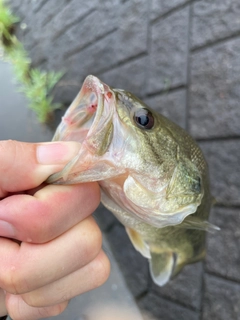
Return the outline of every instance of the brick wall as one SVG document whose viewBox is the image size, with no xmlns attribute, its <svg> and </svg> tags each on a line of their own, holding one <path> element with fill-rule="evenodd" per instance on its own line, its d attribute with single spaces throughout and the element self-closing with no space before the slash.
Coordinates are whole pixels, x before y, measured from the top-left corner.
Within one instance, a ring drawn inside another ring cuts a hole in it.
<svg viewBox="0 0 240 320">
<path fill-rule="evenodd" d="M 56 0 L 10 0 L 13 9 L 27 25 L 26 29 L 17 28 L 17 34 L 29 52 L 33 65 L 45 69 L 66 71 L 63 81 L 56 91 L 56 99 L 68 105 L 78 91 L 85 76 L 92 73 L 112 86 L 119 87 L 129 90 L 145 100 L 149 104 L 188 130 L 199 143 L 209 163 L 211 178 L 212 192 L 218 202 L 212 212 L 211 221 L 222 228 L 220 232 L 208 235 L 207 246 L 208 252 L 205 261 L 186 267 L 180 275 L 163 288 L 156 287 L 150 280 L 147 261 L 133 249 L 122 226 L 101 206 L 96 216 L 102 228 L 106 233 L 125 276 L 128 284 L 141 308 L 149 311 L 159 319 L 164 320 L 176 319 L 213 320 L 240 319 L 240 158 L 240 0 L 201 0 L 197 1 L 177 0 Z"/>
</svg>

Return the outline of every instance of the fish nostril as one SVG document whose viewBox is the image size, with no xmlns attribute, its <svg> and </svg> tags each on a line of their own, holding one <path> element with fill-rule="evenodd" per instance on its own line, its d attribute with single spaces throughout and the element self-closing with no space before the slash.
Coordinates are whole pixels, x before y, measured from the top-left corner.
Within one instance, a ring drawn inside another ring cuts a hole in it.
<svg viewBox="0 0 240 320">
<path fill-rule="evenodd" d="M 196 179 L 194 179 L 194 184 L 193 182 L 192 188 L 195 192 L 200 193 L 202 188 L 201 183 L 201 179 L 200 177 L 196 177 Z"/>
</svg>

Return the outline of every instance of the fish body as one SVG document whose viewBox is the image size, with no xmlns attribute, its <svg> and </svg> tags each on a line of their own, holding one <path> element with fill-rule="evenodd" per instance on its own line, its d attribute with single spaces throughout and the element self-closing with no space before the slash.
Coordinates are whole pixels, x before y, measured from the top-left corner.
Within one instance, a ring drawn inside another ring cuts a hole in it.
<svg viewBox="0 0 240 320">
<path fill-rule="evenodd" d="M 103 203 L 119 220 L 124 226 L 135 248 L 144 256 L 149 259 L 151 275 L 155 283 L 161 286 L 167 283 L 171 277 L 178 273 L 184 265 L 197 261 L 203 257 L 205 252 L 205 231 L 212 228 L 207 221 L 211 205 L 211 197 L 209 187 L 207 164 L 200 149 L 192 138 L 181 128 L 163 116 L 154 111 L 132 94 L 123 90 L 111 88 L 94 76 L 88 76 L 85 81 L 80 92 L 67 111 L 56 131 L 53 140 L 77 141 L 82 144 L 78 155 L 68 163 L 62 171 L 49 177 L 48 183 L 70 184 L 93 181 L 98 181 L 101 189 Z"/>
</svg>

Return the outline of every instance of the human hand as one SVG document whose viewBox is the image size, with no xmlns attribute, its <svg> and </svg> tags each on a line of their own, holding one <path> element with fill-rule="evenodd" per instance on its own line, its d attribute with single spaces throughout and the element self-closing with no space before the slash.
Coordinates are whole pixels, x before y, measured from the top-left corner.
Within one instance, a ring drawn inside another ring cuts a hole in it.
<svg viewBox="0 0 240 320">
<path fill-rule="evenodd" d="M 0 317 L 8 313 L 15 320 L 32 320 L 56 315 L 62 312 L 71 298 L 86 291 L 93 289 L 105 282 L 108 277 L 110 270 L 109 260 L 101 248 L 101 233 L 94 219 L 90 216 L 99 204 L 100 198 L 99 187 L 97 183 L 80 184 L 71 186 L 65 185 L 44 185 L 44 181 L 52 174 L 62 169 L 67 162 L 78 152 L 79 144 L 74 142 L 66 142 L 44 143 L 37 144 L 12 141 L 0 141 L 0 266 Z"/>
</svg>

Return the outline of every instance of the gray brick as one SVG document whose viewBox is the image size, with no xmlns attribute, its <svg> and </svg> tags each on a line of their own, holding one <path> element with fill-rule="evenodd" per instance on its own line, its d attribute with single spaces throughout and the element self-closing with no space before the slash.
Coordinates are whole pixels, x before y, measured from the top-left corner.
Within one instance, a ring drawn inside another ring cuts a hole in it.
<svg viewBox="0 0 240 320">
<path fill-rule="evenodd" d="M 116 63 L 115 56 L 116 58 L 116 32 L 115 32 L 108 35 L 99 41 L 97 41 L 93 44 L 84 49 L 72 56 L 67 60 L 67 63 L 71 63 L 69 71 L 74 79 L 80 78 L 80 80 L 84 78 L 89 74 L 96 74 L 101 72 L 107 68 L 110 69 L 110 67 Z"/>
<path fill-rule="evenodd" d="M 240 186 L 240 172 L 239 168 L 240 158 L 240 138 L 239 140 L 217 141 L 200 143 L 200 146 L 204 153 L 208 162 L 209 166 L 211 185 L 212 193 L 218 203 L 222 203 L 228 205 L 240 205 L 240 198 L 239 194 Z"/>
<path fill-rule="evenodd" d="M 41 63 L 45 60 L 47 60 L 48 55 L 47 48 L 44 43 L 34 43 L 32 38 L 28 38 L 27 41 L 23 41 L 24 47 L 28 53 L 29 56 L 32 62 L 32 67 L 36 68 Z M 32 49 L 30 46 L 32 41 L 33 44 Z"/>
<path fill-rule="evenodd" d="M 240 285 L 234 283 L 229 281 L 223 280 L 213 276 L 206 275 L 205 282 L 205 292 L 203 312 L 203 320 L 224 320 L 228 319 L 235 320 L 240 320 L 240 303 L 239 305 L 240 297 Z"/>
<path fill-rule="evenodd" d="M 35 28 L 39 28 L 38 32 L 38 36 L 41 32 L 42 28 L 44 28 L 46 24 L 50 22 L 52 18 L 54 18 L 60 11 L 64 9 L 64 8 L 68 2 L 67 0 L 50 0 L 52 1 L 47 1 L 43 2 L 40 11 L 39 11 L 33 15 L 33 24 L 34 28 L 31 28 L 34 32 Z M 36 11 L 37 7 L 33 6 L 33 11 Z"/>
<path fill-rule="evenodd" d="M 176 301 L 186 306 L 186 307 L 190 307 L 196 309 L 200 309 L 201 305 L 201 295 L 198 293 L 201 292 L 202 286 L 202 277 L 203 273 L 202 262 L 200 262 L 192 265 L 188 265 L 184 267 L 183 271 L 174 278 L 166 285 L 163 287 L 159 287 L 155 285 L 153 287 L 153 291 L 159 295 L 165 298 L 169 298 L 174 301 Z"/>
<path fill-rule="evenodd" d="M 135 59 L 120 66 L 116 68 L 110 70 L 99 75 L 100 79 L 102 80 L 111 86 L 117 88 L 124 89 L 131 92 L 139 97 L 143 95 L 145 91 L 145 77 L 146 77 L 145 73 L 147 57 L 143 57 L 138 59 Z"/>
<path fill-rule="evenodd" d="M 240 4 L 238 0 L 220 0 L 216 1 L 208 0 L 201 0 L 193 4 L 193 15 L 192 36 L 191 43 L 193 48 L 201 46 L 232 35 L 240 31 L 239 14 L 240 16 Z"/>
<path fill-rule="evenodd" d="M 23 22 L 27 24 L 27 28 L 25 31 L 27 37 L 33 37 L 33 45 L 40 43 L 44 44 L 47 43 L 50 47 L 51 45 L 50 39 L 53 35 L 55 31 L 56 33 L 56 28 L 58 25 L 56 22 L 58 16 L 64 9 L 68 0 L 50 0 L 52 1 L 30 2 L 28 10 L 30 11 Z"/>
<path fill-rule="evenodd" d="M 40 0 L 36 1 L 38 0 L 33 0 L 32 3 L 33 8 L 33 12 L 36 12 L 40 10 L 48 1 L 46 0 Z"/>
<path fill-rule="evenodd" d="M 29 14 L 29 10 L 28 10 L 31 5 L 31 0 L 21 0 L 23 1 L 15 0 L 10 0 L 8 4 L 12 10 L 14 14 L 18 16 L 18 17 L 22 19 Z"/>
<path fill-rule="evenodd" d="M 173 9 L 178 6 L 188 2 L 190 0 L 160 0 L 162 1 L 156 0 L 152 0 L 152 6 L 151 19 L 154 19 L 166 13 L 170 10 Z"/>
<path fill-rule="evenodd" d="M 119 20 L 119 15 L 118 13 L 119 7 L 121 4 L 121 0 L 106 0 L 102 1 L 96 1 L 96 9 L 100 12 L 106 13 L 105 14 L 105 20 L 109 21 L 109 22 L 117 25 Z"/>
<path fill-rule="evenodd" d="M 44 60 L 51 59 L 50 52 L 54 51 L 55 55 L 60 54 L 57 50 L 51 40 L 54 31 L 56 32 L 55 27 L 54 29 L 55 24 L 51 22 L 51 28 L 49 24 L 53 17 L 56 17 L 59 12 L 64 9 L 64 5 L 66 4 L 67 0 L 53 0 L 45 2 L 32 2 L 28 4 L 27 9 L 25 6 L 25 11 L 29 13 L 26 16 L 21 22 L 26 23 L 27 27 L 25 30 L 21 30 L 19 25 L 17 33 L 19 39 L 23 44 L 25 48 L 29 53 L 30 57 L 33 61 L 33 65 L 36 66 Z M 40 10 L 35 13 L 36 9 L 40 6 Z M 58 59 L 58 63 L 61 64 L 61 63 Z"/>
<path fill-rule="evenodd" d="M 36 19 L 37 25 L 35 29 L 29 31 L 30 35 L 24 39 L 26 48 L 30 50 L 30 55 L 35 66 L 42 61 L 47 60 L 48 69 L 54 70 L 58 68 L 66 58 L 68 51 L 76 53 L 70 62 L 70 73 L 72 62 L 76 69 L 75 59 L 79 69 L 79 73 L 83 74 L 81 81 L 87 74 L 92 73 L 96 74 L 100 70 L 110 69 L 111 65 L 116 65 L 120 60 L 124 60 L 146 51 L 147 39 L 147 18 L 145 14 L 147 3 L 142 0 L 136 0 L 120 7 L 120 13 L 116 14 L 117 11 L 116 7 L 118 0 L 114 1 L 108 1 L 103 4 L 99 4 L 99 9 L 91 13 L 91 9 L 95 8 L 96 2 L 87 3 L 83 6 L 79 7 L 79 2 L 72 1 L 66 6 L 62 8 L 58 14 L 54 15 L 53 19 L 44 26 L 40 26 L 43 18 L 47 19 L 45 14 Z M 120 28 L 115 32 L 113 36 L 111 34 L 100 41 L 96 41 L 96 39 L 115 29 L 118 23 Z M 49 9 L 57 7 L 55 5 L 50 6 L 47 2 L 40 11 Z M 92 45 L 77 53 L 77 51 L 92 43 Z M 73 71 L 73 80 L 80 78 L 76 77 Z M 76 23 L 73 27 L 68 28 L 72 23 Z M 108 13 L 108 19 L 106 19 L 106 13 Z M 138 8 L 137 14 L 134 10 Z M 78 24 L 76 20 L 81 20 Z"/>
<path fill-rule="evenodd" d="M 47 0 L 40 0 L 36 1 L 38 0 L 34 0 L 32 1 L 33 5 L 33 11 L 36 12 L 41 9 L 42 9 L 42 8 L 47 2 Z"/>
<path fill-rule="evenodd" d="M 146 0 L 131 0 L 133 1 L 128 1 L 119 7 L 119 27 L 117 35 L 117 56 L 118 60 L 124 60 L 130 57 L 135 56 L 139 54 L 147 51 L 147 41 L 148 21 L 148 17 L 147 13 L 149 4 Z"/>
<path fill-rule="evenodd" d="M 117 224 L 108 234 L 108 239 L 110 244 L 112 248 L 113 253 L 116 259 L 119 264 L 120 268 L 124 275 L 128 286 L 132 292 L 135 297 L 147 290 L 148 284 L 149 275 L 148 270 L 148 260 L 139 253 L 134 249 L 123 227 Z"/>
<path fill-rule="evenodd" d="M 63 70 L 63 69 L 67 72 L 69 68 L 70 67 L 66 64 L 66 59 L 63 58 L 63 50 L 64 52 L 63 45 L 60 43 L 62 42 L 51 44 L 50 38 L 48 38 L 44 41 L 39 43 L 38 45 L 41 49 L 42 51 L 42 55 L 41 60 L 46 59 L 47 63 L 47 69 L 50 70 L 56 70 L 60 69 Z M 34 59 L 32 51 L 36 49 L 34 48 L 30 50 L 30 51 L 33 61 Z M 67 65 L 67 69 L 65 66 Z"/>
<path fill-rule="evenodd" d="M 16 14 L 16 13 L 21 5 L 22 4 L 18 1 L 20 0 L 12 0 L 11 3 L 9 3 L 11 10 L 13 10 L 14 13 Z"/>
<path fill-rule="evenodd" d="M 70 54 L 76 53 L 69 59 L 79 61 L 80 72 L 85 75 L 89 73 L 87 70 L 92 69 L 95 74 L 99 70 L 106 70 L 119 62 L 147 51 L 147 21 L 145 13 L 147 3 L 142 0 L 136 0 L 120 7 L 120 13 L 116 14 L 117 11 L 116 7 L 117 1 L 111 2 L 106 2 L 104 6 L 100 5 L 97 11 L 89 11 L 83 13 L 91 13 L 85 17 L 81 11 L 82 20 L 78 23 L 63 32 L 63 26 L 58 26 L 61 20 L 60 16 L 64 14 L 66 8 L 52 20 L 53 29 L 48 37 L 55 39 L 51 45 L 49 43 L 48 48 L 52 46 L 53 52 L 49 55 L 50 65 L 54 68 L 58 65 Z M 118 29 L 112 36 L 111 34 L 98 41 L 95 40 L 114 30 L 119 25 Z M 106 19 L 106 11 L 108 14 L 108 19 Z M 138 12 L 133 11 L 138 7 Z"/>
<path fill-rule="evenodd" d="M 19 23 L 16 24 L 16 28 L 15 33 L 18 39 L 24 44 L 25 36 L 26 34 L 30 34 L 30 36 L 31 42 L 33 38 L 31 32 L 31 24 L 32 18 L 30 17 L 34 16 L 32 3 L 31 0 L 22 0 L 20 6 L 19 6 L 14 2 L 9 3 L 10 5 L 10 9 L 11 7 L 13 12 L 19 19 Z M 24 25 L 24 28 L 21 27 Z"/>
<path fill-rule="evenodd" d="M 240 130 L 239 122 L 240 116 L 240 107 L 239 103 L 240 99 L 240 66 L 239 62 L 240 58 L 240 40 L 239 38 L 203 50 L 192 55 L 191 74 L 190 101 L 190 131 L 195 138 L 223 137 L 227 136 L 240 135 Z"/>
<path fill-rule="evenodd" d="M 97 2 L 96 0 L 86 1 L 72 0 L 66 5 L 62 8 L 60 9 L 58 14 L 52 19 L 50 25 L 48 23 L 45 27 L 53 37 L 56 37 L 59 33 L 64 32 L 65 32 L 68 27 L 73 24 L 81 21 L 84 17 L 87 14 L 96 7 Z"/>
<path fill-rule="evenodd" d="M 222 276 L 228 278 L 236 280 L 240 282 L 240 233 L 239 229 L 240 223 L 240 209 L 218 208 L 214 208 L 213 212 L 211 215 L 211 222 L 221 228 L 221 231 L 213 233 L 209 233 L 207 236 L 207 253 L 206 266 L 209 271 Z"/>
<path fill-rule="evenodd" d="M 77 79 L 73 77 L 69 71 L 62 77 L 62 78 L 58 84 L 54 89 L 53 93 L 54 93 L 55 100 L 56 102 L 60 102 L 65 105 L 69 106 L 80 90 L 83 81 L 79 79 L 80 75 L 81 74 L 79 74 Z M 46 64 L 45 69 L 54 70 L 58 71 L 58 69 L 55 69 L 48 65 L 47 66 Z"/>
<path fill-rule="evenodd" d="M 186 91 L 185 89 L 181 89 L 176 91 L 171 92 L 167 92 L 163 94 L 148 98 L 144 99 L 147 105 L 154 109 L 168 118 L 182 127 L 185 128 L 186 122 Z"/>
<path fill-rule="evenodd" d="M 112 20 L 106 19 L 105 18 L 106 13 L 103 10 L 99 11 L 100 10 L 92 12 L 83 19 L 80 24 L 81 25 L 77 24 L 70 28 L 65 32 L 60 35 L 57 39 L 53 41 L 53 48 L 57 47 L 61 55 L 60 57 L 64 60 L 68 55 L 70 53 L 79 51 L 87 45 L 94 43 L 95 40 L 107 33 L 110 32 L 116 28 L 115 20 L 113 15 Z"/>
<path fill-rule="evenodd" d="M 167 89 L 168 88 L 186 84 L 187 78 L 187 65 L 188 41 L 189 7 L 183 8 L 185 9 L 180 10 L 153 24 L 151 32 L 152 36 L 152 41 L 149 60 L 149 64 L 148 81 L 147 92 L 152 93 Z"/>
<path fill-rule="evenodd" d="M 56 56 L 61 57 L 57 59 L 53 65 L 54 66 L 62 64 L 63 59 L 61 54 L 64 46 L 64 42 L 57 46 L 52 39 L 59 36 L 67 31 L 69 27 L 81 20 L 92 10 L 96 7 L 96 1 L 94 0 L 82 3 L 79 1 L 74 0 L 70 1 L 64 0 L 52 0 L 46 2 L 38 12 L 30 14 L 30 12 L 24 21 L 28 26 L 26 30 L 27 33 L 24 39 L 25 44 L 30 51 L 31 47 L 30 45 L 35 46 L 37 45 L 44 54 L 40 59 L 35 59 L 33 55 L 31 54 L 33 61 L 42 60 L 46 58 L 50 60 L 50 62 L 56 59 Z M 33 12 L 33 4 L 29 7 Z"/>
<path fill-rule="evenodd" d="M 108 35 L 99 41 L 94 42 L 92 45 L 87 47 L 66 59 L 65 60 L 65 64 L 62 66 L 63 70 L 65 65 L 67 66 L 65 75 L 62 80 L 63 86 L 56 88 L 57 99 L 66 103 L 70 103 L 76 95 L 80 89 L 83 81 L 87 75 L 91 74 L 98 75 L 103 70 L 107 67 L 109 67 L 115 62 L 114 60 L 116 47 L 115 46 L 116 36 L 116 32 Z M 48 64 L 47 68 L 50 70 L 57 70 L 57 67 L 61 66 L 59 61 L 62 61 L 61 56 L 61 52 L 52 47 L 51 60 L 48 60 Z"/>
<path fill-rule="evenodd" d="M 149 314 L 151 319 L 172 320 L 198 320 L 199 318 L 199 314 L 180 305 L 174 303 L 166 299 L 162 299 L 158 294 L 151 292 L 150 291 L 144 298 L 140 300 L 139 305 L 141 309 Z M 146 317 L 146 320 L 150 319 L 148 318 L 150 317 Z"/>
</svg>

